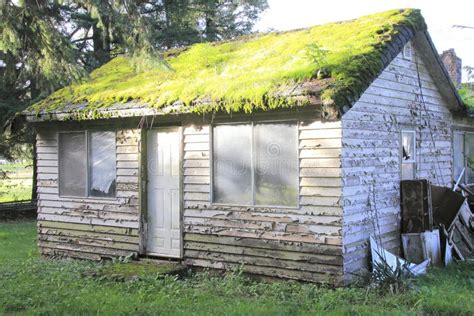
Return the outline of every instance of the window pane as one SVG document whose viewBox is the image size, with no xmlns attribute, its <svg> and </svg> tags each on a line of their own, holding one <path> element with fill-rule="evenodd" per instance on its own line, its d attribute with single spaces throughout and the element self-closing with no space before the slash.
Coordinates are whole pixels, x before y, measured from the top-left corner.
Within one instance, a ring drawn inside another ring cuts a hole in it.
<svg viewBox="0 0 474 316">
<path fill-rule="evenodd" d="M 462 133 L 454 133 L 453 136 L 453 160 L 454 168 L 453 173 L 454 171 L 453 177 L 454 181 L 457 181 L 465 165 L 464 158 L 464 134 Z"/>
<path fill-rule="evenodd" d="M 297 136 L 297 131 L 296 124 L 286 123 L 278 123 L 276 124 L 256 124 L 254 129 L 255 145 L 255 158 L 256 168 L 255 179 L 256 189 L 255 204 L 260 205 L 295 206 L 298 204 L 299 187 Z"/>
<path fill-rule="evenodd" d="M 402 163 L 402 180 L 411 180 L 415 179 L 415 164 L 413 163 Z"/>
<path fill-rule="evenodd" d="M 251 184 L 252 180 L 251 167 L 251 124 L 241 125 L 224 125 L 213 127 L 213 197 L 215 203 L 224 203 L 246 205 L 252 204 L 252 191 Z"/>
<path fill-rule="evenodd" d="M 473 172 L 474 166 L 474 134 L 465 134 L 465 143 L 466 167 L 466 183 L 470 184 L 474 183 L 474 170 Z"/>
<path fill-rule="evenodd" d="M 59 133 L 59 191 L 61 196 L 86 196 L 86 190 L 87 168 L 86 163 L 87 159 L 86 152 L 85 132 L 73 132 L 69 133 Z"/>
<path fill-rule="evenodd" d="M 402 160 L 405 161 L 414 161 L 415 157 L 414 153 L 415 145 L 415 140 L 414 133 L 410 132 L 402 132 Z"/>
<path fill-rule="evenodd" d="M 89 195 L 97 197 L 115 197 L 116 163 L 115 132 L 90 132 L 89 146 L 90 182 Z"/>
</svg>

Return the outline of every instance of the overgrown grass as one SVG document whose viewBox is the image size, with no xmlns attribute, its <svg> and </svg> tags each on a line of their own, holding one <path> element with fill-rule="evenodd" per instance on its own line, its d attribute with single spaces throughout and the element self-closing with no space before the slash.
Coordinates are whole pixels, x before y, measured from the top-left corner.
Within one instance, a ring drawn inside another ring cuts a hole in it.
<svg viewBox="0 0 474 316">
<path fill-rule="evenodd" d="M 42 259 L 38 257 L 35 244 L 35 222 L 20 222 L 16 223 L 0 223 L 0 313 L 41 314 L 75 314 L 134 315 L 162 314 L 193 315 L 237 315 L 241 314 L 260 315 L 349 314 L 357 315 L 368 314 L 447 314 L 472 315 L 474 311 L 474 277 L 473 264 L 456 264 L 446 269 L 435 269 L 427 276 L 416 281 L 407 293 L 396 295 L 384 295 L 372 289 L 359 288 L 331 289 L 314 285 L 287 281 L 269 283 L 253 281 L 237 273 L 230 273 L 223 277 L 213 276 L 206 272 L 197 273 L 185 279 L 179 279 L 150 270 L 136 278 L 125 281 L 115 281 L 109 278 L 93 277 L 94 273 L 115 264 L 102 264 L 83 261 Z M 130 272 L 130 268 L 114 269 Z"/>
<path fill-rule="evenodd" d="M 25 163 L 21 164 L 8 164 L 0 165 L 0 171 L 5 172 L 8 178 L 4 179 L 0 178 L 0 202 L 10 202 L 15 201 L 26 200 L 31 199 L 32 189 L 32 168 L 30 163 Z"/>
</svg>

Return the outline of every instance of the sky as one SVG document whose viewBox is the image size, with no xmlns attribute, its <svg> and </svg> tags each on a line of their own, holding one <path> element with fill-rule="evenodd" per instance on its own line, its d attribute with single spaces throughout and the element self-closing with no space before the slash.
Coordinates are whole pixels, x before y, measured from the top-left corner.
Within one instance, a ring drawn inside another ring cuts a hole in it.
<svg viewBox="0 0 474 316">
<path fill-rule="evenodd" d="M 416 8 L 420 9 L 427 23 L 429 32 L 439 53 L 450 48 L 454 48 L 457 54 L 463 61 L 463 66 L 469 65 L 474 67 L 474 29 L 463 29 L 452 26 L 455 25 L 474 26 L 474 0 L 395 0 L 326 0 L 322 1 L 314 0 L 268 0 L 269 8 L 262 16 L 255 27 L 258 31 L 281 30 L 288 30 L 307 27 L 332 22 L 356 18 L 360 16 L 397 8 Z M 463 71 L 463 81 L 467 81 L 467 73 Z"/>
</svg>

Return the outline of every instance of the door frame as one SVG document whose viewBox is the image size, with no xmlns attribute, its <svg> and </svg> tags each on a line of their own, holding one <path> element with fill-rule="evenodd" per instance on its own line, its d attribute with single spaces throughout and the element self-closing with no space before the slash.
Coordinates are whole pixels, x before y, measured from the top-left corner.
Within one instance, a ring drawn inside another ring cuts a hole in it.
<svg viewBox="0 0 474 316">
<path fill-rule="evenodd" d="M 149 180 L 148 173 L 148 133 L 153 131 L 166 130 L 176 130 L 178 134 L 179 144 L 179 198 L 180 240 L 180 253 L 179 258 L 162 256 L 164 258 L 182 260 L 184 255 L 184 183 L 184 173 L 183 166 L 184 160 L 183 127 L 182 125 L 164 125 L 159 127 L 145 128 L 141 128 L 141 145 L 139 158 L 140 178 L 139 185 L 140 197 L 139 201 L 140 209 L 139 249 L 139 253 L 141 256 L 162 257 L 158 254 L 151 254 L 147 252 L 148 224 L 148 184 Z"/>
</svg>

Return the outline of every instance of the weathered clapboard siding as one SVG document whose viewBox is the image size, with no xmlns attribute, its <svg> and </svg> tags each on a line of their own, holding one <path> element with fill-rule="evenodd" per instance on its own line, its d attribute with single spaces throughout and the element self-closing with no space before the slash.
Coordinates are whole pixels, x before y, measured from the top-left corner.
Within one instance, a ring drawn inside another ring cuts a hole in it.
<svg viewBox="0 0 474 316">
<path fill-rule="evenodd" d="M 127 256 L 131 253 L 137 253 L 139 248 L 139 220 L 140 216 L 139 201 L 139 171 L 140 132 L 136 130 L 117 130 L 116 135 L 116 146 L 117 168 L 116 198 L 110 199 L 78 197 L 60 197 L 58 190 L 58 132 L 61 130 L 51 129 L 46 130 L 39 128 L 37 132 L 38 171 L 38 244 L 42 254 L 53 256 L 62 256 L 98 260 L 105 257 Z"/>
<path fill-rule="evenodd" d="M 342 279 L 342 211 L 341 200 L 342 188 L 341 161 L 341 122 L 299 121 L 299 138 L 300 188 L 299 207 L 295 208 L 222 206 L 211 204 L 211 174 L 210 129 L 209 125 L 195 126 L 185 126 L 183 134 L 184 146 L 183 172 L 184 176 L 184 260 L 186 264 L 205 267 L 224 269 L 237 267 L 243 262 L 246 272 L 319 282 L 325 281 L 339 283 Z"/>
<path fill-rule="evenodd" d="M 400 250 L 399 238 L 400 206 L 399 193 L 400 169 L 400 132 L 403 127 L 413 127 L 416 132 L 416 177 L 428 179 L 438 185 L 450 185 L 452 168 L 451 133 L 452 116 L 446 104 L 422 61 L 421 56 L 415 53 L 412 61 L 404 59 L 400 54 L 393 61 L 369 87 L 350 111 L 342 117 L 343 136 L 342 143 L 342 172 L 345 185 L 343 189 L 343 204 L 344 211 L 343 240 L 344 270 L 346 281 L 350 279 L 353 273 L 368 267 L 368 234 L 375 234 L 381 236 L 386 248 L 398 254 Z"/>
</svg>

